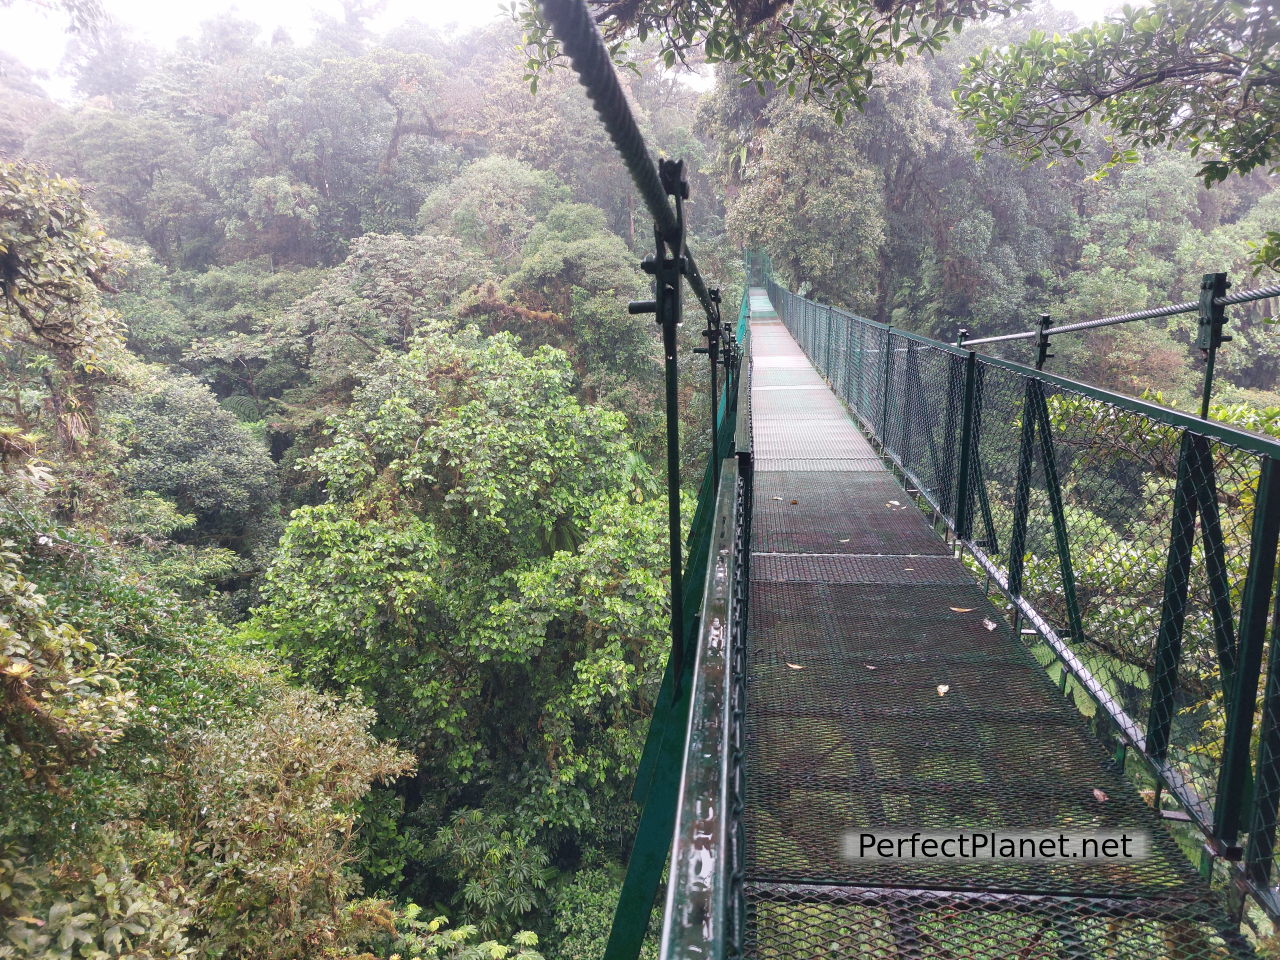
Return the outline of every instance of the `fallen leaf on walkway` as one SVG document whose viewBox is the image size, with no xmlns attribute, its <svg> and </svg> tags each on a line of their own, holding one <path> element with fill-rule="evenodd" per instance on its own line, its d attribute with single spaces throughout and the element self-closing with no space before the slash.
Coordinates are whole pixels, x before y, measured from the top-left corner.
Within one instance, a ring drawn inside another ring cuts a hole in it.
<svg viewBox="0 0 1280 960">
<path fill-rule="evenodd" d="M 792 669 L 797 670 L 805 669 L 802 665 L 793 664 L 787 661 L 786 665 Z"/>
<path fill-rule="evenodd" d="M 939 696 L 943 696 L 947 694 L 951 688 L 946 684 L 941 684 L 937 686 L 937 691 Z"/>
<path fill-rule="evenodd" d="M 949 609 L 954 612 L 961 613 L 971 612 L 976 608 L 968 608 L 950 607 Z"/>
<path fill-rule="evenodd" d="M 1105 802 L 1109 800 L 1109 796 L 1102 790 L 1095 787 L 1092 791 L 1094 798 L 1099 802 Z"/>
<path fill-rule="evenodd" d="M 990 620 L 984 618 L 983 625 L 990 631 L 995 631 L 997 624 Z"/>
<path fill-rule="evenodd" d="M 790 500 L 791 505 L 796 505 L 798 504 L 798 500 L 794 499 Z"/>
</svg>

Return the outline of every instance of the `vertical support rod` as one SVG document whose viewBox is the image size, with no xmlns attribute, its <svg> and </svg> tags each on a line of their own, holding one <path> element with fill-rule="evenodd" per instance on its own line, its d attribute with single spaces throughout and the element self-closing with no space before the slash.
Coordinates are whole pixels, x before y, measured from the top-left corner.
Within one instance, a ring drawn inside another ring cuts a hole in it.
<svg viewBox="0 0 1280 960">
<path fill-rule="evenodd" d="M 1206 354 L 1206 365 L 1202 391 L 1200 417 L 1207 420 L 1211 398 L 1217 351 L 1221 344 L 1232 339 L 1223 335 L 1225 320 L 1225 307 L 1214 301 L 1223 296 L 1231 285 L 1228 281 L 1226 273 L 1213 273 L 1203 275 L 1199 305 L 1199 321 L 1196 345 Z"/>
<path fill-rule="evenodd" d="M 964 388 L 961 418 L 961 436 L 956 495 L 956 522 L 957 534 L 961 540 L 969 540 L 972 536 L 972 498 L 971 483 L 976 439 L 974 435 L 976 397 L 977 393 L 977 353 L 969 350 L 965 362 Z"/>
<path fill-rule="evenodd" d="M 678 382 L 676 335 L 680 314 L 679 278 L 669 286 L 660 278 L 659 287 L 666 286 L 666 293 L 659 293 L 659 315 L 662 326 L 664 354 L 669 535 L 669 555 L 671 588 L 670 613 L 672 649 L 671 657 L 675 665 L 673 694 L 679 697 L 684 663 L 682 558 L 680 507 L 681 488 L 680 483 Z"/>
<path fill-rule="evenodd" d="M 1261 714 L 1253 808 L 1249 826 L 1249 837 L 1245 865 L 1245 877 L 1264 890 L 1269 886 L 1273 867 L 1278 813 L 1280 809 L 1280 588 L 1275 593 L 1272 617 L 1272 632 L 1266 684 Z"/>
<path fill-rule="evenodd" d="M 710 441 L 711 449 L 710 460 L 712 472 L 712 490 L 718 490 L 720 473 L 719 428 L 718 368 L 720 361 L 722 326 L 720 310 L 721 296 L 718 287 L 708 291 L 714 310 L 707 317 L 707 326 L 702 335 L 708 341 L 705 347 L 695 349 L 695 353 L 706 353 L 709 358 L 710 402 Z"/>
<path fill-rule="evenodd" d="M 1057 551 L 1059 556 L 1060 572 L 1072 639 L 1078 645 L 1083 644 L 1085 637 L 1082 615 L 1079 604 L 1060 482 L 1053 443 L 1049 413 L 1042 383 L 1036 379 L 1033 383 L 1033 398 L 1038 412 L 1041 449 L 1047 491 L 1052 515 Z"/>
<path fill-rule="evenodd" d="M 957 451 L 957 419 L 959 415 L 959 407 L 962 401 L 960 396 L 962 381 L 961 377 L 962 361 L 954 355 L 946 354 L 947 368 L 946 408 L 944 416 L 943 436 L 947 447 L 942 473 L 939 479 L 939 501 L 943 514 L 953 520 L 955 516 L 953 499 Z"/>
<path fill-rule="evenodd" d="M 1206 570 L 1209 582 L 1215 641 L 1225 699 L 1228 704 L 1233 693 L 1233 677 L 1238 653 L 1230 581 L 1225 557 L 1226 550 L 1217 495 L 1216 471 L 1208 441 L 1205 437 L 1193 434 L 1192 443 L 1197 457 L 1194 473 Z"/>
<path fill-rule="evenodd" d="M 1280 463 L 1268 456 L 1262 462 L 1251 533 L 1251 552 L 1242 599 L 1238 657 L 1233 686 L 1233 695 L 1227 711 L 1225 743 L 1215 806 L 1215 832 L 1220 842 L 1230 851 L 1237 843 L 1249 772 L 1249 754 L 1253 720 L 1272 586 L 1275 575 L 1277 540 L 1280 535 Z"/>
<path fill-rule="evenodd" d="M 1166 562 L 1161 613 L 1156 642 L 1156 660 L 1151 681 L 1152 693 L 1147 726 L 1146 753 L 1155 760 L 1162 761 L 1166 758 L 1172 723 L 1184 628 L 1195 526 L 1196 502 L 1192 492 L 1193 478 L 1192 465 L 1197 453 L 1190 433 L 1184 433 L 1180 449 L 1173 505 L 1173 516 Z"/>
<path fill-rule="evenodd" d="M 888 435 L 888 419 L 890 390 L 892 381 L 893 341 L 893 329 L 891 324 L 885 327 L 883 358 L 883 371 L 880 428 L 880 438 L 882 446 L 887 450 L 891 450 L 890 439 Z"/>
<path fill-rule="evenodd" d="M 1048 352 L 1050 345 L 1049 330 L 1052 325 L 1052 321 L 1049 314 L 1042 313 L 1039 319 L 1037 343 L 1037 357 L 1035 363 L 1035 369 L 1042 370 L 1045 364 L 1053 355 Z"/>
<path fill-rule="evenodd" d="M 1018 462 L 1008 563 L 1009 567 L 1008 588 L 1012 595 L 1021 597 L 1026 548 L 1025 544 L 1029 510 L 1031 474 L 1034 462 L 1034 447 L 1036 415 L 1033 380 L 1027 378 L 1025 386 Z"/>
</svg>

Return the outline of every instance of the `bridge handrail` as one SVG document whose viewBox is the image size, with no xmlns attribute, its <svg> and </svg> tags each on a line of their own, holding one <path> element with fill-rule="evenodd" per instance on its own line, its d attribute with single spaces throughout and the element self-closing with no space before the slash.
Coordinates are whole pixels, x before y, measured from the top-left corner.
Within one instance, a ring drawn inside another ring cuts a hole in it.
<svg viewBox="0 0 1280 960">
<path fill-rule="evenodd" d="M 735 549 L 739 476 L 736 457 L 723 460 L 704 588 L 704 597 L 692 670 L 691 703 L 668 882 L 661 954 L 663 958 L 714 957 L 725 950 L 730 909 L 731 845 L 731 792 L 733 647 L 742 641 L 733 588 L 734 570 L 740 560 Z"/>
<path fill-rule="evenodd" d="M 861 318 L 794 294 L 769 277 L 771 303 L 803 349 L 889 460 L 1008 603 L 1015 628 L 1058 672 L 1061 687 L 1087 697 L 1100 732 L 1118 747 L 1117 758 L 1140 757 L 1159 795 L 1171 797 L 1204 835 L 1207 852 L 1229 865 L 1239 885 L 1276 918 L 1280 910 L 1271 885 L 1280 794 L 1280 599 L 1272 616 L 1280 522 L 1280 441 Z M 1172 512 L 1147 509 L 1146 497 L 1171 495 Z"/>
</svg>

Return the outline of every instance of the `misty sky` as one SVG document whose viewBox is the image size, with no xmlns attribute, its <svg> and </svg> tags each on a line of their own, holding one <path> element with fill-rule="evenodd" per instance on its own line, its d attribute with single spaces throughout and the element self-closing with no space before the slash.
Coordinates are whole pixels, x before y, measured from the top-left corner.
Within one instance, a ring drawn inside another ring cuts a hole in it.
<svg viewBox="0 0 1280 960">
<path fill-rule="evenodd" d="M 103 0 L 109 16 L 157 46 L 168 46 L 182 36 L 193 34 L 199 23 L 227 10 L 262 24 L 266 37 L 282 26 L 296 42 L 303 43 L 310 37 L 314 13 L 340 19 L 341 5 L 335 0 L 261 0 L 257 3 L 231 0 Z M 0 49 L 48 77 L 44 84 L 50 93 L 61 100 L 72 95 L 70 82 L 57 76 L 67 39 L 65 18 L 59 12 L 42 10 L 32 1 L 0 8 Z M 389 0 L 384 13 L 370 24 L 376 32 L 408 19 L 417 19 L 439 26 L 472 27 L 503 15 L 507 2 L 498 0 Z M 1120 0 L 1053 0 L 1056 7 L 1074 12 L 1081 21 L 1090 22 L 1120 4 Z"/>
</svg>

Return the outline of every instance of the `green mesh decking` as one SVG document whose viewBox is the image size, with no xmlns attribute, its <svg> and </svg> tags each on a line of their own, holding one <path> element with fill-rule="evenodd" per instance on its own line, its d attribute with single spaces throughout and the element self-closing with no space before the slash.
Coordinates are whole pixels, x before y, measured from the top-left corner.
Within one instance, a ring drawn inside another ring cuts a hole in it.
<svg viewBox="0 0 1280 960">
<path fill-rule="evenodd" d="M 892 960 L 1127 960 L 1223 958 L 1253 956 L 1215 896 L 1076 710 L 891 474 L 776 316 L 763 290 L 752 289 L 752 406 L 755 476 L 747 671 L 745 840 L 746 954 L 776 960 L 841 957 Z M 844 860 L 840 838 L 856 827 L 901 832 L 986 828 L 1022 832 L 1144 831 L 1152 836 L 1152 856 L 1137 862 L 1020 863 Z"/>
</svg>

